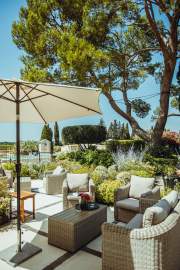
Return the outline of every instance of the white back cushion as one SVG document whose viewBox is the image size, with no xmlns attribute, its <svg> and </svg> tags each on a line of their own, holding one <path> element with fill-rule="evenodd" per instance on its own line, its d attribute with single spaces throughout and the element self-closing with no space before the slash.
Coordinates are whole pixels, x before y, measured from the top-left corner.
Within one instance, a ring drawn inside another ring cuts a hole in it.
<svg viewBox="0 0 180 270">
<path fill-rule="evenodd" d="M 177 204 L 178 202 L 178 192 L 174 190 L 173 190 L 165 196 L 162 198 L 165 200 L 170 204 L 172 210 Z"/>
<path fill-rule="evenodd" d="M 147 192 L 153 189 L 155 179 L 153 178 L 146 178 L 132 175 L 131 178 L 130 189 L 129 193 L 129 197 L 131 197 L 139 199 L 143 193 Z"/>
<path fill-rule="evenodd" d="M 68 185 L 70 190 L 83 186 L 88 184 L 88 175 L 87 173 L 83 174 L 75 174 L 67 173 L 67 179 Z"/>
<path fill-rule="evenodd" d="M 60 166 L 59 166 L 53 171 L 53 175 L 60 175 L 63 171 L 64 173 L 64 168 Z"/>
</svg>

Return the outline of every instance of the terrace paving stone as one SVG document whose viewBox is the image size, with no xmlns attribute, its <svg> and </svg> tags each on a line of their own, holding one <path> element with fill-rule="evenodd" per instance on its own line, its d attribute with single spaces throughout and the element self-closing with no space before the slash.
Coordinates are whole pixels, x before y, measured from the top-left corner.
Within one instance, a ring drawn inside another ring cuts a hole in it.
<svg viewBox="0 0 180 270">
<path fill-rule="evenodd" d="M 92 241 L 85 247 L 79 251 L 74 254 L 71 254 L 66 251 L 56 247 L 48 245 L 48 240 L 47 236 L 48 230 L 48 217 L 62 211 L 63 209 L 62 195 L 48 195 L 44 194 L 42 187 L 42 180 L 33 180 L 32 185 L 33 189 L 40 192 L 36 194 L 36 218 L 34 221 L 31 216 L 26 220 L 22 227 L 23 234 L 21 239 L 26 242 L 29 242 L 37 246 L 42 248 L 42 252 L 36 255 L 22 264 L 15 268 L 0 260 L 0 269 L 5 270 L 10 270 L 14 269 L 21 270 L 27 269 L 32 270 L 50 270 L 48 269 L 69 270 L 71 269 L 78 270 L 84 269 L 89 270 L 101 270 L 101 242 L 102 240 L 101 235 Z M 0 251 L 5 249 L 10 246 L 15 244 L 17 239 L 15 219 L 11 224 L 0 228 Z M 107 215 L 108 221 L 113 221 L 113 208 L 108 207 Z M 24 207 L 28 210 L 30 210 L 32 206 L 31 204 L 31 200 L 27 201 Z M 15 207 L 15 201 L 14 204 Z"/>
</svg>

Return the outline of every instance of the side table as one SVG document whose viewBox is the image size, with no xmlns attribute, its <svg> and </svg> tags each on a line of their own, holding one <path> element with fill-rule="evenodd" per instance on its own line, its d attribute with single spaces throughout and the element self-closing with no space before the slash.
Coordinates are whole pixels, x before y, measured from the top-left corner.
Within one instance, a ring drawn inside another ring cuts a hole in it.
<svg viewBox="0 0 180 270">
<path fill-rule="evenodd" d="M 33 215 L 33 219 L 35 219 L 35 196 L 36 194 L 32 192 L 22 191 L 20 195 L 20 213 L 21 221 L 23 222 L 25 221 L 25 217 L 32 215 Z M 31 198 L 32 198 L 32 212 L 28 211 L 24 209 L 24 200 Z M 12 198 L 16 198 L 17 200 L 17 192 L 14 192 L 10 193 L 10 194 Z"/>
</svg>

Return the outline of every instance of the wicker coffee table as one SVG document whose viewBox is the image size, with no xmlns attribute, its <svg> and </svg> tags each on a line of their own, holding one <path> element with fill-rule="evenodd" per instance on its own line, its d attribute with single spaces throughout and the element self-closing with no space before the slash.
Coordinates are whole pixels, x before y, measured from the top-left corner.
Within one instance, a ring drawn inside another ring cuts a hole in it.
<svg viewBox="0 0 180 270">
<path fill-rule="evenodd" d="M 79 212 L 74 208 L 70 208 L 64 211 L 54 215 L 48 218 L 48 243 L 66 250 L 72 252 L 74 252 L 83 246 L 96 237 L 101 233 L 101 227 L 102 223 L 107 221 L 107 207 L 103 205 L 99 205 L 98 209 L 91 211 L 83 211 Z"/>
</svg>

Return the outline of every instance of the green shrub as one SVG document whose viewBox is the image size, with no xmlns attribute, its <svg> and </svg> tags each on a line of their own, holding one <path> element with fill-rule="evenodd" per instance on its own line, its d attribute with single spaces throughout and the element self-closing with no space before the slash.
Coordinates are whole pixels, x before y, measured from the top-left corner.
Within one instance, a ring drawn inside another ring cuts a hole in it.
<svg viewBox="0 0 180 270">
<path fill-rule="evenodd" d="M 110 152 L 118 152 L 116 151 L 120 150 L 124 152 L 127 152 L 129 149 L 133 147 L 134 151 L 140 151 L 144 149 L 145 147 L 145 142 L 143 140 L 137 139 L 139 140 L 135 139 L 137 140 L 133 139 L 129 139 L 131 140 L 116 140 L 108 141 L 106 142 L 107 148 Z"/>
<path fill-rule="evenodd" d="M 71 172 L 75 174 L 81 174 L 86 173 L 90 174 L 93 170 L 93 168 L 91 167 L 85 166 L 83 166 L 78 169 L 73 169 Z"/>
<path fill-rule="evenodd" d="M 56 169 L 57 165 L 57 163 L 55 162 L 50 162 L 45 165 L 45 170 L 48 171 L 52 171 Z"/>
<path fill-rule="evenodd" d="M 117 180 L 105 180 L 105 181 L 96 187 L 96 195 L 97 201 L 102 202 L 108 204 L 113 204 L 114 202 L 114 194 L 115 190 L 116 190 L 124 184 L 121 181 Z"/>
<path fill-rule="evenodd" d="M 108 167 L 108 174 L 110 179 L 115 179 L 116 178 L 118 166 L 116 165 L 112 165 Z"/>
<path fill-rule="evenodd" d="M 15 163 L 11 162 L 6 162 L 8 163 L 3 163 L 2 166 L 4 170 L 9 170 L 14 172 L 15 173 L 16 172 L 15 167 Z"/>
<path fill-rule="evenodd" d="M 104 180 L 108 178 L 108 173 L 104 171 L 98 171 L 94 170 L 94 171 L 91 175 L 91 177 L 93 180 L 96 186 L 97 185 L 98 185 L 102 183 L 103 181 Z"/>
<path fill-rule="evenodd" d="M 67 154 L 62 152 L 58 152 L 58 155 L 56 157 L 56 161 L 65 160 L 67 158 Z"/>
<path fill-rule="evenodd" d="M 144 157 L 144 161 L 147 162 L 155 168 L 155 174 L 157 175 L 161 174 L 162 175 L 173 175 L 175 170 L 176 165 L 178 161 L 177 157 L 173 158 L 160 158 L 154 157 L 148 153 L 146 153 Z M 166 169 L 169 167 L 171 169 Z"/>
<path fill-rule="evenodd" d="M 96 171 L 101 172 L 105 172 L 107 175 L 108 171 L 108 169 L 104 166 L 100 165 L 96 167 L 95 170 Z"/>
<path fill-rule="evenodd" d="M 29 170 L 29 174 L 32 180 L 33 179 L 38 179 L 39 177 L 39 172 L 37 170 L 31 169 Z"/>
<path fill-rule="evenodd" d="M 132 175 L 133 174 L 136 172 L 136 175 L 141 176 L 147 177 L 151 177 L 155 176 L 155 174 L 156 172 L 154 167 L 148 163 L 142 162 L 129 161 L 125 163 L 119 168 L 117 168 L 121 171 L 130 171 Z"/>
<path fill-rule="evenodd" d="M 131 177 L 131 173 L 126 171 L 121 171 L 123 172 L 118 173 L 116 177 L 117 180 L 122 180 L 120 181 L 124 182 L 124 184 L 128 183 L 129 182 Z"/>
<path fill-rule="evenodd" d="M 20 175 L 23 177 L 29 177 L 30 175 L 30 170 L 28 165 L 26 164 L 22 164 L 21 167 L 21 171 Z"/>
<path fill-rule="evenodd" d="M 84 164 L 89 166 L 92 165 L 96 166 L 101 165 L 107 167 L 113 164 L 113 159 L 111 153 L 107 151 L 103 150 L 88 150 L 84 151 L 79 151 L 68 153 L 67 156 L 69 160 L 76 161 L 83 165 Z"/>
<path fill-rule="evenodd" d="M 0 181 L 0 215 L 7 215 L 10 207 L 10 200 L 8 188 L 8 184 L 7 180 L 3 180 L 5 179 L 1 180 Z"/>
</svg>

